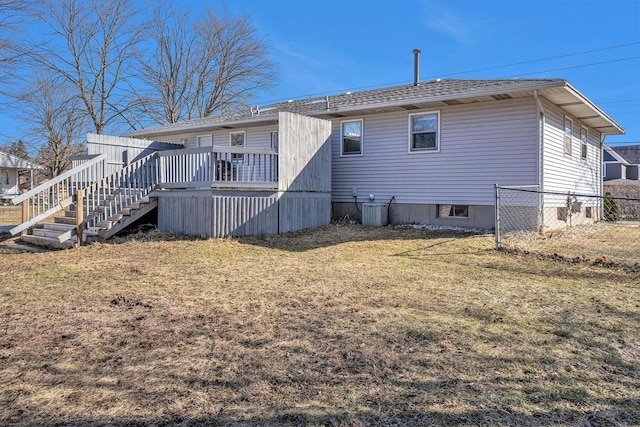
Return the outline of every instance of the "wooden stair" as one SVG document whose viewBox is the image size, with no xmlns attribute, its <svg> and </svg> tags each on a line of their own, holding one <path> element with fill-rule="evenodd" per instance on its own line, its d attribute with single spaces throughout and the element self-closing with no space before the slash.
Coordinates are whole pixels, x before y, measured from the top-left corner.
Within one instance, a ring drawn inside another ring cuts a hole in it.
<svg viewBox="0 0 640 427">
<path fill-rule="evenodd" d="M 76 235 L 76 220 L 75 216 L 68 216 L 66 212 L 64 217 L 58 217 L 54 218 L 55 223 L 48 223 L 40 224 L 34 227 L 31 235 L 24 235 L 20 237 L 21 241 L 34 245 L 55 249 L 69 249 L 75 247 L 77 242 Z"/>
<path fill-rule="evenodd" d="M 83 232 L 83 242 L 100 241 L 104 241 L 135 222 L 153 210 L 158 206 L 157 198 L 145 196 L 138 202 L 134 203 L 131 207 L 122 209 L 120 213 L 111 216 L 105 221 L 100 221 L 96 227 L 90 227 Z"/>
<path fill-rule="evenodd" d="M 55 217 L 53 223 L 38 224 L 32 230 L 32 234 L 20 236 L 20 240 L 33 245 L 56 249 L 68 249 L 76 247 L 77 243 L 75 204 L 64 210 L 64 216 Z M 119 213 L 111 216 L 105 221 L 101 221 L 94 227 L 89 227 L 83 231 L 83 243 L 95 241 L 104 241 L 138 220 L 158 206 L 157 198 L 148 196 L 135 203 L 131 207 L 125 208 Z"/>
</svg>

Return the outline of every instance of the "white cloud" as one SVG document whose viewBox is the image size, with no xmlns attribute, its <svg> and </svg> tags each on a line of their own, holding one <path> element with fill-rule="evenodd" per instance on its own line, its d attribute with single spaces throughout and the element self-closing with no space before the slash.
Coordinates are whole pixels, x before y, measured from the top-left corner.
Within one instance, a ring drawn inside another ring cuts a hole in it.
<svg viewBox="0 0 640 427">
<path fill-rule="evenodd" d="M 426 25 L 430 28 L 443 34 L 453 39 L 457 42 L 465 45 L 472 44 L 484 36 L 491 27 L 487 20 L 476 19 L 438 7 L 438 11 L 434 14 L 429 11 L 429 16 L 426 20 Z M 428 9 L 433 11 L 433 8 Z"/>
</svg>

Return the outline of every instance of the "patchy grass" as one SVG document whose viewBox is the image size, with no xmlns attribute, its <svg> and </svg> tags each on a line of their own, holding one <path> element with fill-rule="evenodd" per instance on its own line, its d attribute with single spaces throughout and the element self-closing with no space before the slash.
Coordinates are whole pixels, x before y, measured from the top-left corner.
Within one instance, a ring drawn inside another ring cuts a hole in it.
<svg viewBox="0 0 640 427">
<path fill-rule="evenodd" d="M 63 252 L 0 255 L 0 424 L 40 425 L 133 424 L 290 425 L 629 425 L 640 420 L 640 274 L 627 270 L 561 262 L 491 250 L 493 237 L 399 228 L 333 227 L 284 235 L 231 239 L 194 240 L 153 232 Z"/>
<path fill-rule="evenodd" d="M 621 221 L 613 223 L 603 221 L 593 224 L 581 225 L 569 228 L 548 231 L 544 233 L 536 232 L 523 232 L 505 233 L 502 240 L 502 246 L 506 248 L 526 251 L 534 253 L 571 259 L 575 262 L 589 262 L 601 264 L 607 266 L 624 266 L 640 271 L 640 221 L 630 222 Z"/>
</svg>

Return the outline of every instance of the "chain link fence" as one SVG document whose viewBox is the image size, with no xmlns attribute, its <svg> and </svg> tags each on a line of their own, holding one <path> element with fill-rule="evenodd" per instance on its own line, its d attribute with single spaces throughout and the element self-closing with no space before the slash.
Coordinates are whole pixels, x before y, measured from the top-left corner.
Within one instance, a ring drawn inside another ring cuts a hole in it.
<svg viewBox="0 0 640 427">
<path fill-rule="evenodd" d="M 606 196 L 571 193 L 542 192 L 536 187 L 496 187 L 496 248 L 501 249 L 509 249 L 556 257 L 577 262 L 581 261 L 610 266 L 620 265 L 640 268 L 640 197 L 621 197 L 607 194 Z"/>
<path fill-rule="evenodd" d="M 10 203 L 0 203 L 0 242 L 4 238 L 9 236 L 8 232 L 12 228 L 22 222 L 22 206 L 16 206 L 9 202 Z"/>
</svg>

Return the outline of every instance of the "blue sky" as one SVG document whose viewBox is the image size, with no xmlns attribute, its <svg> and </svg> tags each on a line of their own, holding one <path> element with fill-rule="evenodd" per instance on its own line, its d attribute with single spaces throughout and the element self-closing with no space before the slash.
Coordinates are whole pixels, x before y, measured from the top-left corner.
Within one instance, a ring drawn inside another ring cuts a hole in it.
<svg viewBox="0 0 640 427">
<path fill-rule="evenodd" d="M 566 79 L 625 128 L 628 135 L 608 137 L 607 142 L 640 142 L 640 0 L 551 0 L 474 1 L 470 0 L 414 0 L 378 1 L 343 0 L 303 1 L 271 0 L 267 2 L 251 0 L 229 0 L 230 10 L 250 13 L 256 26 L 271 46 L 274 60 L 279 66 L 280 82 L 271 95 L 255 100 L 257 104 L 318 94 L 410 83 L 413 78 L 413 48 L 421 49 L 421 79 L 446 78 L 558 77 Z M 472 71 L 551 57 L 560 58 L 480 71 Z"/>
<path fill-rule="evenodd" d="M 229 11 L 249 14 L 259 34 L 271 48 L 272 59 L 278 66 L 279 82 L 273 91 L 256 98 L 254 105 L 263 105 L 275 101 L 410 83 L 413 78 L 413 48 L 421 49 L 421 77 L 423 81 L 438 78 L 502 78 L 522 77 L 533 78 L 554 77 L 566 79 L 626 129 L 627 135 L 607 137 L 607 142 L 614 145 L 624 142 L 640 144 L 640 0 L 514 0 L 510 1 L 454 0 L 397 0 L 393 1 L 335 0 L 310 1 L 302 0 L 226 0 Z M 0 144 L 20 135 L 21 129 L 8 113 L 0 111 Z M 220 1 L 175 2 L 197 13 L 207 6 L 217 8 Z"/>
</svg>

